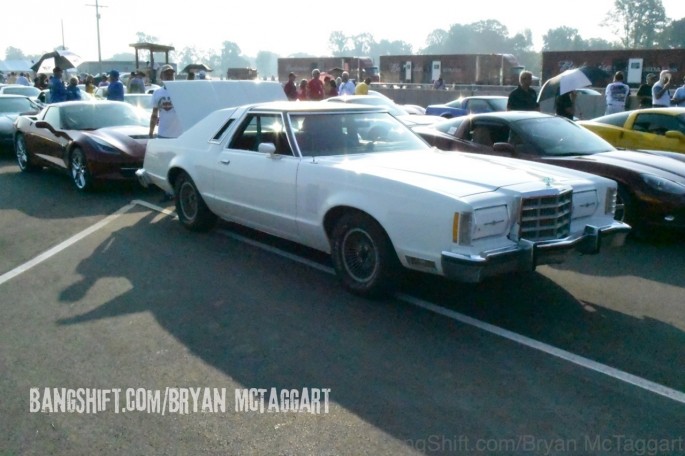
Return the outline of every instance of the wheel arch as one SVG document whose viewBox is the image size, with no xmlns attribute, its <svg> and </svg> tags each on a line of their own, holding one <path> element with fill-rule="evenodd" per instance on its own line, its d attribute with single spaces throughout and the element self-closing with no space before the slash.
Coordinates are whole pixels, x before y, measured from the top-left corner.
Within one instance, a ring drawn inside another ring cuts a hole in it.
<svg viewBox="0 0 685 456">
<path fill-rule="evenodd" d="M 379 220 L 367 211 L 351 206 L 340 205 L 330 208 L 325 215 L 323 221 L 323 226 L 327 237 L 330 241 L 337 222 L 344 216 L 348 214 L 357 214 L 365 216 L 374 221 L 379 226 L 390 243 L 394 251 L 397 252 L 393 242 L 387 230 Z"/>
</svg>

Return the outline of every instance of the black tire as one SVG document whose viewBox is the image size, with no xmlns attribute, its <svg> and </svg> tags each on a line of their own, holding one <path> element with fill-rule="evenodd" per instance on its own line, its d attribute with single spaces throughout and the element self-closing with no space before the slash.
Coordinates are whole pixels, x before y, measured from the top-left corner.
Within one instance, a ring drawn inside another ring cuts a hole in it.
<svg viewBox="0 0 685 456">
<path fill-rule="evenodd" d="M 177 178 L 174 186 L 176 211 L 182 225 L 189 230 L 199 232 L 208 231 L 214 226 L 217 220 L 217 216 L 210 211 L 190 176 L 185 173 L 181 173 Z"/>
<path fill-rule="evenodd" d="M 646 238 L 645 231 L 639 222 L 635 205 L 634 204 L 634 199 L 627 189 L 623 186 L 619 185 L 617 194 L 616 203 L 615 220 L 629 224 L 631 228 L 630 236 L 635 239 L 641 240 Z"/>
<path fill-rule="evenodd" d="M 35 165 L 32 161 L 29 154 L 26 144 L 25 138 L 23 134 L 18 134 L 15 138 L 15 153 L 17 161 L 19 167 L 22 172 L 32 172 L 40 169 L 40 166 Z"/>
<path fill-rule="evenodd" d="M 76 147 L 71 151 L 69 163 L 69 172 L 73 183 L 79 191 L 85 192 L 93 190 L 94 184 L 88 166 L 87 160 L 84 152 L 80 148 Z"/>
<path fill-rule="evenodd" d="M 387 235 L 380 225 L 370 217 L 361 213 L 348 213 L 341 217 L 333 229 L 331 241 L 333 265 L 339 278 L 346 289 L 355 294 L 366 297 L 375 298 L 390 294 L 396 287 L 399 269 L 399 263 L 394 249 Z"/>
</svg>

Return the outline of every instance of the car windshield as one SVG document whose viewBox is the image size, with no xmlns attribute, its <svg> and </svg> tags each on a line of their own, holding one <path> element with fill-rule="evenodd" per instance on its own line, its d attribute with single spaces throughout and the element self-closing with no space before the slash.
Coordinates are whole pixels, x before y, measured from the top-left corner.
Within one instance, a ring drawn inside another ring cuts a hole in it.
<svg viewBox="0 0 685 456">
<path fill-rule="evenodd" d="M 624 125 L 630 112 L 621 112 L 607 115 L 598 117 L 590 120 L 594 122 L 621 127 Z"/>
<path fill-rule="evenodd" d="M 0 113 L 21 113 L 33 111 L 38 111 L 38 106 L 34 103 L 32 103 L 29 99 L 17 97 L 17 98 L 9 97 L 11 98 L 0 98 Z"/>
<path fill-rule="evenodd" d="M 90 103 L 68 104 L 61 107 L 61 114 L 62 120 L 66 129 L 80 130 L 93 130 L 106 127 L 123 126 L 145 126 L 149 125 L 149 118 L 142 115 L 130 105 L 126 103 L 115 102 L 109 103 L 94 102 Z"/>
<path fill-rule="evenodd" d="M 532 145 L 544 155 L 559 156 L 588 155 L 615 150 L 613 146 L 597 135 L 570 121 L 559 117 L 538 118 L 521 120 L 512 123 L 512 129 L 520 136 L 523 141 Z"/>
<path fill-rule="evenodd" d="M 342 113 L 320 113 L 290 114 L 290 120 L 295 138 L 302 156 L 326 156 L 360 154 L 372 152 L 388 152 L 414 150 L 426 150 L 430 148 L 425 142 L 397 119 L 385 112 L 370 113 L 366 112 L 346 112 Z"/>
<path fill-rule="evenodd" d="M 152 109 L 152 96 L 148 94 L 124 94 L 124 100 L 125 102 L 140 108 L 147 109 Z"/>
</svg>

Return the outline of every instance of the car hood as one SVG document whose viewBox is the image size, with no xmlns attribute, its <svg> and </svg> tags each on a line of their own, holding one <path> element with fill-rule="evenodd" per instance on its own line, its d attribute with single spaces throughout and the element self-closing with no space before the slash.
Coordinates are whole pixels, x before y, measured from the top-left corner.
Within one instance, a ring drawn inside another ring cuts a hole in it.
<svg viewBox="0 0 685 456">
<path fill-rule="evenodd" d="M 573 183 L 589 184 L 590 175 L 556 166 L 502 157 L 488 156 L 477 154 L 445 152 L 434 149 L 428 151 L 383 153 L 356 155 L 344 157 L 316 157 L 317 161 L 336 167 L 341 167 L 359 174 L 372 175 L 434 190 L 454 196 L 463 197 L 507 187 L 516 187 L 516 191 L 528 191 L 537 190 L 551 183 L 569 185 Z"/>
<path fill-rule="evenodd" d="M 103 142 L 103 141 L 121 151 L 121 152 L 136 158 L 143 158 L 149 137 L 149 131 L 147 127 L 139 126 L 120 126 L 116 127 L 108 127 L 90 131 L 81 131 L 80 133 L 92 140 Z"/>
<path fill-rule="evenodd" d="M 685 182 L 685 162 L 657 153 L 653 153 L 622 150 L 606 152 L 590 155 L 554 158 L 552 161 L 562 161 L 571 160 L 622 168 L 639 173 L 645 173 L 652 174 L 680 182 Z"/>
</svg>

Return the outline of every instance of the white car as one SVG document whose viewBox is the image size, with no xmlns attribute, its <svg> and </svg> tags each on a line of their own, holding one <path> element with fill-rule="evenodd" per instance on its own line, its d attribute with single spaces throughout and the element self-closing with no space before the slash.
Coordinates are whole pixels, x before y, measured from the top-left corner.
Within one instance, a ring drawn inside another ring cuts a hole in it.
<svg viewBox="0 0 685 456">
<path fill-rule="evenodd" d="M 475 283 L 493 275 L 515 271 L 532 271 L 539 264 L 558 263 L 570 252 L 597 253 L 601 247 L 622 245 L 630 227 L 613 219 L 617 185 L 612 180 L 564 168 L 500 157 L 443 152 L 432 148 L 384 108 L 340 103 L 283 102 L 253 104 L 218 110 L 201 119 L 176 139 L 149 140 L 143 167 L 137 174 L 144 187 L 153 184 L 174 195 L 180 224 L 191 230 L 209 230 L 219 217 L 331 254 L 335 269 L 344 286 L 356 295 L 377 296 L 391 291 L 402 267 Z"/>
</svg>

